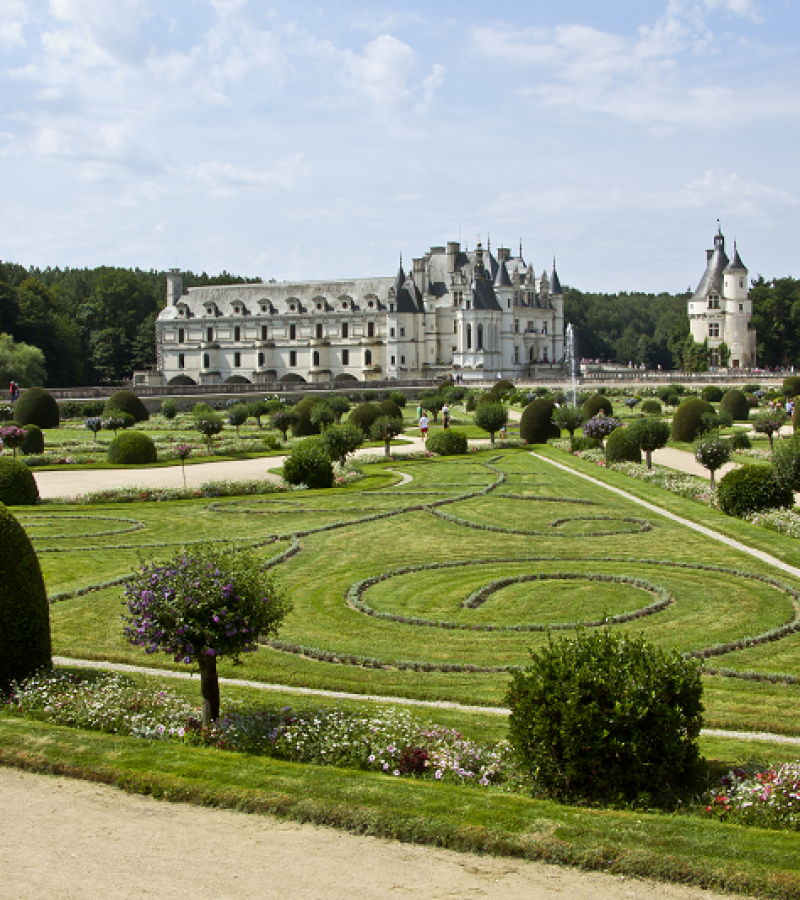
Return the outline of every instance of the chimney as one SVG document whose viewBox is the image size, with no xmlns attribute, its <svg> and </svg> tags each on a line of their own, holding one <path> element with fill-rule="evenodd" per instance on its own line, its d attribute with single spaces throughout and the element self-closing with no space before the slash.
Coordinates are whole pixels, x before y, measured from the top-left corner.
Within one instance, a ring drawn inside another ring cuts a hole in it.
<svg viewBox="0 0 800 900">
<path fill-rule="evenodd" d="M 509 260 L 510 258 L 510 249 L 505 247 L 497 247 L 497 259 L 498 263 Z"/>
<path fill-rule="evenodd" d="M 413 258 L 413 280 L 420 293 L 425 293 L 426 284 L 425 283 L 425 268 L 426 258 Z"/>
<path fill-rule="evenodd" d="M 167 307 L 174 307 L 182 295 L 182 275 L 180 269 L 174 268 L 167 273 Z"/>
<path fill-rule="evenodd" d="M 706 254 L 707 252 L 707 263 L 710 262 L 712 255 L 713 257 L 714 250 L 712 249 L 707 249 Z"/>
<path fill-rule="evenodd" d="M 456 264 L 457 258 L 460 252 L 460 242 L 447 242 L 447 269 L 448 273 L 452 273 L 456 271 Z"/>
</svg>

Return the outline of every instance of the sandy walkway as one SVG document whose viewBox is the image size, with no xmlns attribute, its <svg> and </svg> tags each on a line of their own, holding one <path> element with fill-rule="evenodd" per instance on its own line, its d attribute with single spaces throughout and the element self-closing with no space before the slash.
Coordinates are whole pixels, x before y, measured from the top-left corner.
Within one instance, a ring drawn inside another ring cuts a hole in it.
<svg viewBox="0 0 800 900">
<path fill-rule="evenodd" d="M 551 900 L 556 897 L 576 897 L 585 900 L 645 900 L 656 897 L 671 900 L 723 900 L 721 895 L 694 888 L 653 883 L 515 860 L 458 853 L 359 836 L 311 825 L 300 825 L 265 817 L 157 801 L 100 785 L 0 768 L 0 870 L 3 874 L 0 895 L 11 900 L 83 900 L 95 897 L 116 900 L 144 897 L 160 900 L 195 897 L 223 900 L 381 900 L 392 897 L 425 900 Z"/>
</svg>

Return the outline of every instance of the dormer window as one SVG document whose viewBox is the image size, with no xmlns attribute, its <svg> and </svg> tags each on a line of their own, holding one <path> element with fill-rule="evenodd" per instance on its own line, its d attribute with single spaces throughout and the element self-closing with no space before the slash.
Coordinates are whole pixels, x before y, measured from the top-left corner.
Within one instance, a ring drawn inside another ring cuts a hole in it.
<svg viewBox="0 0 800 900">
<path fill-rule="evenodd" d="M 213 303 L 205 304 L 205 316 L 213 316 L 215 313 L 215 307 Z"/>
<path fill-rule="evenodd" d="M 260 306 L 260 311 L 265 314 L 269 312 L 269 308 L 267 304 L 263 302 Z"/>
<path fill-rule="evenodd" d="M 289 307 L 290 312 L 295 312 L 296 310 L 295 304 L 290 304 Z"/>
<path fill-rule="evenodd" d="M 317 303 L 316 306 L 316 310 L 318 311 L 322 311 L 323 307 L 324 306 L 320 303 Z"/>
<path fill-rule="evenodd" d="M 242 307 L 238 304 L 234 304 L 233 307 L 233 313 L 236 315 L 241 315 L 242 311 Z"/>
<path fill-rule="evenodd" d="M 347 310 L 348 308 L 348 304 L 345 300 L 343 303 L 342 301 L 342 310 Z"/>
</svg>

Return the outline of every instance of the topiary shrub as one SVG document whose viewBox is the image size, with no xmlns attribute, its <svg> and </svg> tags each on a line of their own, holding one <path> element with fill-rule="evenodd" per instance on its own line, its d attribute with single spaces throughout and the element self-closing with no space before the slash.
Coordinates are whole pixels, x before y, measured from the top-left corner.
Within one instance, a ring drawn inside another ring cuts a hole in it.
<svg viewBox="0 0 800 900">
<path fill-rule="evenodd" d="M 157 452 L 154 442 L 148 435 L 141 432 L 130 432 L 126 431 L 116 436 L 108 447 L 107 454 L 108 462 L 120 465 L 141 465 L 157 462 Z"/>
<path fill-rule="evenodd" d="M 605 445 L 605 458 L 607 463 L 630 462 L 641 463 L 642 459 L 641 450 L 635 436 L 626 428 L 618 428 L 609 435 Z"/>
<path fill-rule="evenodd" d="M 800 394 L 800 376 L 787 376 L 783 382 L 781 392 L 785 397 L 794 397 Z M 756 391 L 759 386 L 755 386 Z M 754 386 L 745 386 L 749 388 Z"/>
<path fill-rule="evenodd" d="M 103 410 L 105 405 L 103 401 L 90 401 L 81 405 L 80 412 L 81 417 L 87 418 L 90 417 L 98 417 L 102 416 Z"/>
<path fill-rule="evenodd" d="M 598 392 L 587 399 L 582 405 L 581 412 L 585 420 L 593 418 L 597 413 L 602 412 L 607 416 L 613 415 L 613 407 L 611 401 L 606 397 Z"/>
<path fill-rule="evenodd" d="M 490 390 L 491 393 L 495 395 L 495 398 L 502 398 L 516 389 L 512 381 L 501 379 L 494 383 Z"/>
<path fill-rule="evenodd" d="M 147 421 L 149 418 L 149 414 L 144 404 L 132 391 L 122 390 L 114 393 L 110 396 L 106 402 L 102 413 L 104 417 L 109 417 L 116 412 L 123 412 L 133 416 L 136 422 Z"/>
<path fill-rule="evenodd" d="M 4 505 L 0 502 L 0 694 L 7 692 L 13 681 L 21 681 L 35 674 L 36 670 L 52 666 L 49 611 L 47 596 L 38 558 L 24 529 Z"/>
<path fill-rule="evenodd" d="M 26 428 L 27 433 L 25 438 L 19 449 L 23 455 L 29 455 L 40 454 L 44 452 L 45 445 L 44 438 L 41 428 L 33 424 L 29 424 Z"/>
<path fill-rule="evenodd" d="M 707 401 L 693 397 L 682 402 L 678 407 L 673 417 L 672 424 L 672 439 L 676 441 L 693 442 L 703 429 L 702 415 L 706 413 L 714 413 L 713 407 Z"/>
<path fill-rule="evenodd" d="M 176 401 L 171 398 L 167 398 L 162 401 L 160 409 L 161 415 L 170 420 L 174 419 L 178 413 L 178 409 Z"/>
<path fill-rule="evenodd" d="M 295 405 L 292 411 L 296 414 L 296 419 L 292 425 L 292 432 L 295 437 L 306 437 L 320 434 L 321 428 L 311 419 L 311 413 L 315 407 L 324 402 L 323 398 L 319 396 L 304 397 L 300 402 Z"/>
<path fill-rule="evenodd" d="M 39 497 L 38 487 L 34 477 L 28 466 L 16 459 L 5 457 L 0 457 L 0 503 L 9 506 L 37 504 Z"/>
<path fill-rule="evenodd" d="M 395 403 L 399 408 L 405 407 L 407 403 L 407 398 L 405 394 L 401 391 L 391 391 L 389 395 L 388 399 Z"/>
<path fill-rule="evenodd" d="M 59 427 L 60 422 L 58 404 L 51 394 L 42 388 L 35 387 L 24 390 L 16 404 L 14 411 L 14 419 L 17 424 L 23 426 L 34 424 L 44 429 L 54 429 Z"/>
<path fill-rule="evenodd" d="M 725 393 L 721 401 L 720 408 L 730 413 L 735 421 L 747 421 L 749 417 L 750 405 L 745 394 L 735 389 L 731 389 Z"/>
<path fill-rule="evenodd" d="M 334 481 L 333 468 L 330 457 L 319 438 L 310 437 L 301 441 L 295 445 L 283 465 L 283 478 L 287 483 L 295 485 L 303 484 L 312 489 L 332 488 Z"/>
<path fill-rule="evenodd" d="M 539 792 L 562 799 L 617 804 L 671 804 L 695 788 L 701 765 L 698 744 L 702 723 L 702 688 L 699 664 L 683 658 L 677 650 L 666 650 L 631 635 L 618 632 L 579 630 L 573 639 L 553 640 L 531 653 L 531 665 L 513 674 L 505 700 L 510 709 L 509 740 Z"/>
<path fill-rule="evenodd" d="M 720 508 L 728 515 L 742 517 L 750 513 L 767 509 L 791 507 L 794 501 L 793 489 L 785 483 L 778 483 L 772 469 L 767 467 L 751 465 L 746 465 L 729 472 L 720 480 L 717 493 Z"/>
<path fill-rule="evenodd" d="M 642 402 L 641 407 L 641 412 L 647 415 L 660 415 L 662 412 L 662 407 L 660 402 L 654 399 L 647 399 Z"/>
<path fill-rule="evenodd" d="M 476 426 L 489 433 L 492 444 L 495 442 L 495 434 L 503 428 L 504 428 L 508 420 L 508 411 L 502 403 L 494 402 L 496 403 L 482 403 L 478 405 L 475 412 L 474 419 Z"/>
<path fill-rule="evenodd" d="M 458 455 L 466 454 L 468 451 L 468 443 L 466 435 L 461 432 L 453 430 L 438 432 L 428 437 L 426 444 L 426 449 L 431 452 L 441 456 Z"/>
<path fill-rule="evenodd" d="M 402 420 L 403 414 L 399 406 L 391 399 L 385 399 L 378 406 L 381 416 L 387 416 L 393 419 L 398 419 Z"/>
<path fill-rule="evenodd" d="M 554 402 L 546 398 L 540 398 L 533 401 L 526 406 L 520 420 L 519 431 L 521 439 L 530 444 L 545 444 L 549 438 L 560 438 L 560 429 L 553 421 Z"/>
<path fill-rule="evenodd" d="M 718 385 L 707 385 L 702 389 L 701 394 L 702 398 L 712 403 L 719 403 L 723 398 L 725 393 Z"/>
<path fill-rule="evenodd" d="M 774 450 L 771 462 L 773 474 L 777 482 L 793 491 L 800 490 L 800 437 L 795 435 L 790 439 L 780 441 Z"/>
<path fill-rule="evenodd" d="M 731 446 L 734 451 L 739 450 L 751 449 L 752 445 L 751 441 L 747 433 L 742 431 L 735 431 L 731 436 Z"/>
<path fill-rule="evenodd" d="M 351 411 L 348 418 L 348 423 L 361 429 L 365 435 L 369 435 L 372 426 L 377 419 L 382 415 L 379 406 L 373 403 L 368 402 L 361 404 Z"/>
</svg>

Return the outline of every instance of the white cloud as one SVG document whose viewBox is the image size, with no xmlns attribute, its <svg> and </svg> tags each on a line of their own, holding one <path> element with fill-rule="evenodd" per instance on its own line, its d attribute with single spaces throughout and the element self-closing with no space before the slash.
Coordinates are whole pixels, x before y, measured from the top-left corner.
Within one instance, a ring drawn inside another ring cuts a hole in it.
<svg viewBox="0 0 800 900">
<path fill-rule="evenodd" d="M 713 167 L 706 170 L 702 176 L 689 182 L 676 196 L 676 204 L 693 207 L 718 207 L 745 213 L 761 206 L 800 206 L 800 200 L 790 192 L 774 188 L 726 169 Z"/>
<path fill-rule="evenodd" d="M 0 46 L 12 47 L 16 45 L 22 46 L 26 44 L 23 32 L 24 26 L 28 17 L 24 0 L 0 0 Z"/>
<path fill-rule="evenodd" d="M 306 168 L 303 155 L 299 154 L 280 161 L 269 169 L 260 169 L 241 167 L 230 163 L 208 162 L 189 167 L 186 171 L 186 176 L 203 184 L 217 195 L 228 195 L 244 189 L 273 188 L 285 190 L 294 186 Z"/>
<path fill-rule="evenodd" d="M 389 34 L 383 34 L 367 44 L 361 54 L 345 50 L 343 57 L 346 82 L 349 88 L 379 106 L 395 106 L 410 99 L 411 95 L 408 82 L 414 71 L 417 57 L 415 51 L 408 45 Z"/>
</svg>

